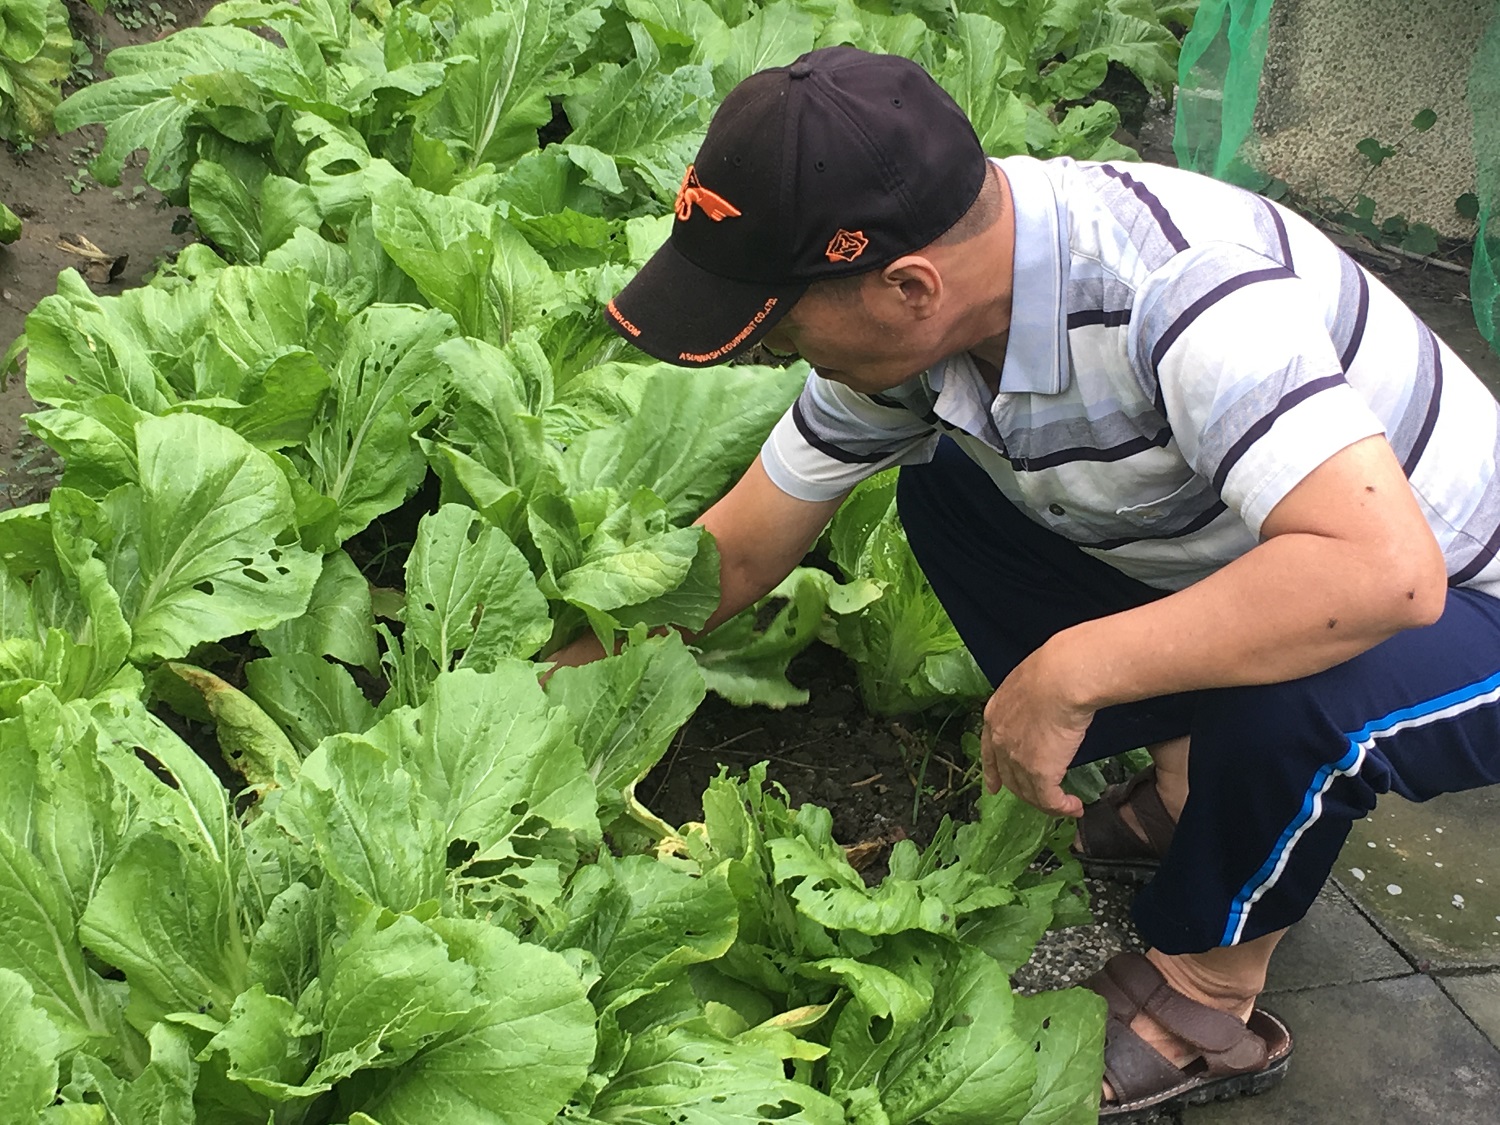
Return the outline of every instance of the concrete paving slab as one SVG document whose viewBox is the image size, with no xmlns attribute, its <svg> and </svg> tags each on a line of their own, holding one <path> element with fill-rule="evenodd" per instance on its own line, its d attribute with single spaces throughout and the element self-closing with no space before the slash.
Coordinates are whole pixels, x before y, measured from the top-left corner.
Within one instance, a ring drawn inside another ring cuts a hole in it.
<svg viewBox="0 0 1500 1125">
<path fill-rule="evenodd" d="M 1500 968 L 1500 786 L 1413 804 L 1388 795 L 1371 816 L 1356 823 L 1333 873 L 1350 895 L 1410 957 L 1438 969 L 1460 967 Z"/>
<path fill-rule="evenodd" d="M 1389 978 L 1411 973 L 1411 966 L 1355 907 L 1339 887 L 1331 884 L 1324 889 L 1305 918 L 1293 927 L 1277 948 L 1268 971 L 1267 988 L 1272 991 L 1291 991 Z"/>
<path fill-rule="evenodd" d="M 1500 1053 L 1453 1005 L 1430 976 L 1415 976 L 1266 996 L 1266 1003 L 1292 1026 L 1296 1050 L 1287 1080 L 1272 1092 L 1256 1097 L 1185 1110 L 1182 1125 L 1483 1125 L 1495 1125 L 1500 1098 Z"/>
<path fill-rule="evenodd" d="M 1447 994 L 1490 1040 L 1492 1044 L 1500 1048 L 1500 973 L 1489 973 L 1439 978 L 1439 982 Z"/>
</svg>

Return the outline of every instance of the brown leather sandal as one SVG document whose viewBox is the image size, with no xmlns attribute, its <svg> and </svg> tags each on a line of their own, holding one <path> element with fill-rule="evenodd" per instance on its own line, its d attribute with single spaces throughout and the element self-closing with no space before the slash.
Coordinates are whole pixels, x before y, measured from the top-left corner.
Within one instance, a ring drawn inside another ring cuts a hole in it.
<svg viewBox="0 0 1500 1125">
<path fill-rule="evenodd" d="M 1292 1037 L 1285 1023 L 1268 1010 L 1256 1007 L 1247 1025 L 1228 1013 L 1199 1003 L 1173 989 L 1145 956 L 1130 952 L 1118 954 L 1083 985 L 1104 997 L 1108 1004 L 1103 1073 L 1114 1092 L 1114 1099 L 1101 1105 L 1100 1121 L 1124 1125 L 1168 1107 L 1199 1104 L 1265 1092 L 1284 1078 L 1292 1052 Z M 1132 1020 L 1143 1010 L 1165 1029 L 1196 1047 L 1201 1055 L 1184 1067 L 1174 1065 L 1129 1028 Z"/>
<path fill-rule="evenodd" d="M 1078 824 L 1074 851 L 1088 876 L 1145 884 L 1154 875 L 1171 842 L 1175 829 L 1175 823 L 1160 798 L 1156 785 L 1156 772 L 1153 764 L 1137 773 L 1126 782 L 1110 786 L 1098 800 L 1086 806 Z M 1144 839 L 1121 817 L 1121 810 L 1128 805 L 1145 833 Z"/>
</svg>

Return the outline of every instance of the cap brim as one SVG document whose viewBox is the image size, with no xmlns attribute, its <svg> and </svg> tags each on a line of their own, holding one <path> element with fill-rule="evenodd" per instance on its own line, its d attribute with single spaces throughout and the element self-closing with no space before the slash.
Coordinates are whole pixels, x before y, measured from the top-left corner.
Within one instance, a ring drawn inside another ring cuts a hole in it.
<svg viewBox="0 0 1500 1125">
<path fill-rule="evenodd" d="M 768 333 L 807 289 L 807 282 L 778 287 L 761 283 L 727 279 L 700 268 L 680 254 L 669 241 L 650 259 L 623 291 L 606 308 L 606 319 L 627 341 L 653 357 L 679 366 L 700 367 L 723 363 L 746 350 Z"/>
</svg>

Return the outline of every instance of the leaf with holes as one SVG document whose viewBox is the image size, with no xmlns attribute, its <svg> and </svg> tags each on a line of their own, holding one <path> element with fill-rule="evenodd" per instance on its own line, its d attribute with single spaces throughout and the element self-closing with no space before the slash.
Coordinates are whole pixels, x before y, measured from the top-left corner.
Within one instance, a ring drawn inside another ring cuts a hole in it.
<svg viewBox="0 0 1500 1125">
<path fill-rule="evenodd" d="M 442 391 L 442 369 L 432 352 L 455 329 L 452 319 L 440 311 L 402 306 L 372 306 L 348 324 L 345 348 L 333 372 L 330 396 L 307 441 L 311 484 L 339 506 L 337 537 L 342 542 L 363 529 L 376 517 L 398 506 L 419 484 L 426 470 L 425 459 L 412 437 L 434 414 L 434 405 Z"/>
<path fill-rule="evenodd" d="M 546 600 L 538 589 L 526 559 L 505 534 L 472 509 L 448 503 L 422 520 L 406 566 L 407 588 L 406 614 L 407 636 L 422 646 L 442 670 L 460 666 L 479 671 L 491 671 L 504 659 L 531 656 L 549 638 L 552 628 Z"/>
<path fill-rule="evenodd" d="M 317 578 L 320 561 L 296 544 L 295 514 L 288 482 L 269 457 L 223 426 L 191 414 L 143 420 L 136 429 L 140 482 L 109 495 L 103 507 L 117 541 L 109 560 L 111 578 L 133 631 L 132 659 L 180 657 L 196 644 L 275 624 L 303 613 Z"/>
<path fill-rule="evenodd" d="M 445 843 L 462 841 L 471 846 L 468 864 L 458 875 L 471 890 L 483 882 L 485 899 L 517 899 L 529 910 L 548 910 L 560 893 L 561 879 L 599 839 L 594 783 L 585 770 L 568 717 L 548 704 L 530 663 L 511 660 L 484 674 L 463 670 L 438 676 L 423 707 L 395 711 L 362 736 L 413 778 L 437 823 L 436 831 Z"/>
</svg>

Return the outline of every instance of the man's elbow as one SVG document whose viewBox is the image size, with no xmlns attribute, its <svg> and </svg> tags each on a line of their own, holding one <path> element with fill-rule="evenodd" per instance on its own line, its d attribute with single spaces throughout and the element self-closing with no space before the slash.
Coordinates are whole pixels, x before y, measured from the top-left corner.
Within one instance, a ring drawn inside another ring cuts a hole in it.
<svg viewBox="0 0 1500 1125">
<path fill-rule="evenodd" d="M 1435 540 L 1430 539 L 1415 550 L 1409 546 L 1392 554 L 1386 572 L 1395 623 L 1399 629 L 1419 628 L 1434 624 L 1441 617 L 1446 605 L 1448 584 L 1445 560 Z"/>
</svg>

